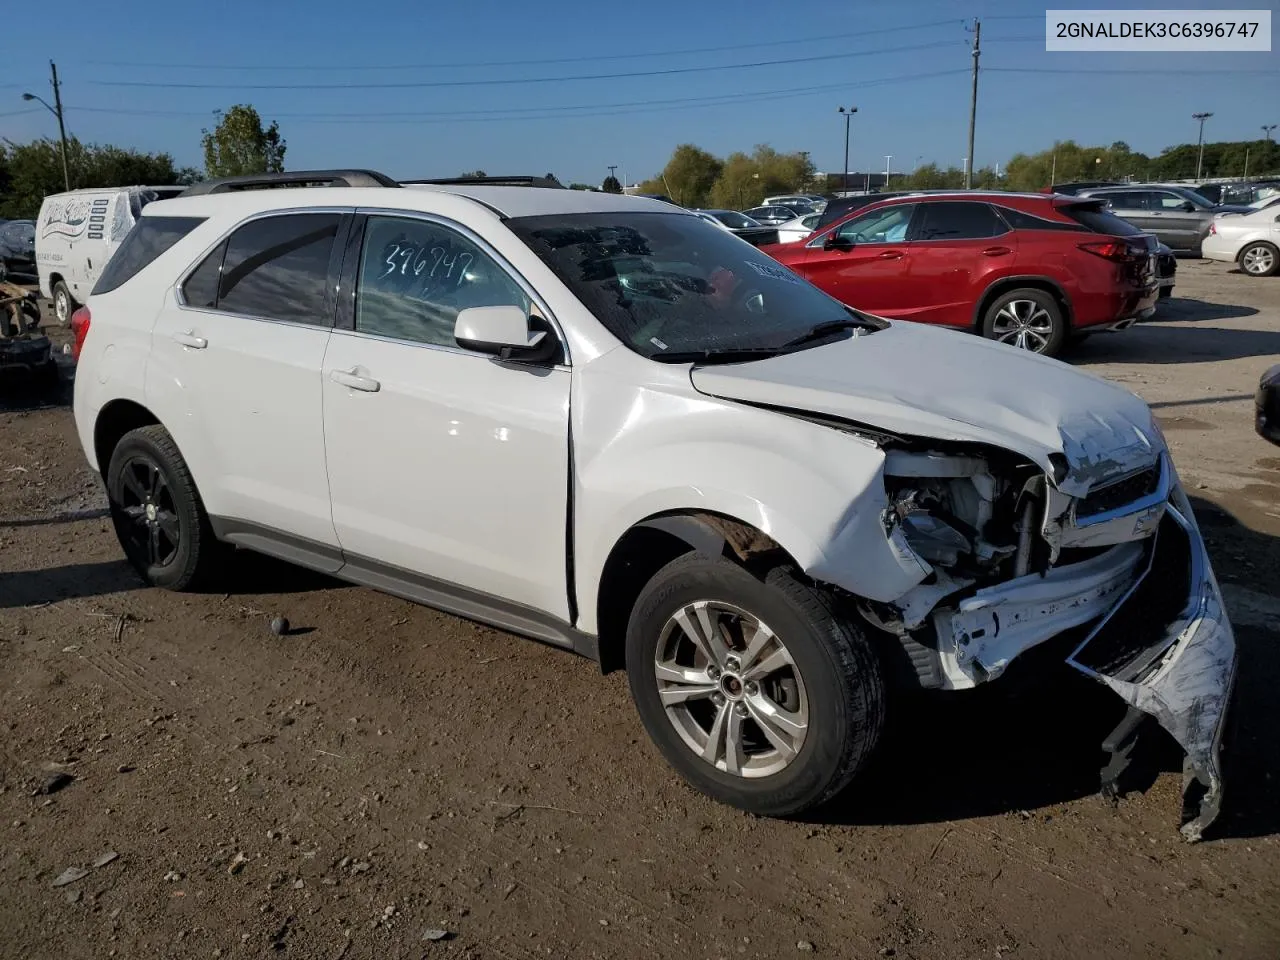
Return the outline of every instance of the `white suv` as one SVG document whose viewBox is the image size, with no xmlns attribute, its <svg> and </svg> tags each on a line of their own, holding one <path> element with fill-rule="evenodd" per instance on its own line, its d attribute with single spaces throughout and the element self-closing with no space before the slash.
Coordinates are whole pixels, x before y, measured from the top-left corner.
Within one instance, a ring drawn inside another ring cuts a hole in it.
<svg viewBox="0 0 1280 960">
<path fill-rule="evenodd" d="M 1235 640 L 1191 510 L 1151 412 L 1135 395 L 1062 364 L 977 338 L 869 317 L 846 308 L 744 241 L 671 204 L 602 193 L 469 183 L 400 185 L 377 174 L 328 172 L 199 184 L 182 197 L 150 204 L 73 323 L 79 360 L 74 411 L 85 454 L 106 480 L 115 527 L 128 558 L 149 583 L 180 590 L 214 575 L 234 544 L 556 644 L 626 670 L 639 715 L 657 746 L 684 777 L 711 796 L 763 815 L 794 815 L 836 794 L 864 764 L 880 736 L 889 683 L 962 690 L 993 681 L 1032 647 L 1099 679 L 1132 705 L 1110 743 L 1117 773 L 1138 720 L 1151 713 L 1182 745 L 1203 801 L 1183 832 L 1194 838 L 1215 815 L 1221 792 L 1217 749 L 1236 669 Z M 330 186 L 266 189 L 323 179 Z"/>
</svg>

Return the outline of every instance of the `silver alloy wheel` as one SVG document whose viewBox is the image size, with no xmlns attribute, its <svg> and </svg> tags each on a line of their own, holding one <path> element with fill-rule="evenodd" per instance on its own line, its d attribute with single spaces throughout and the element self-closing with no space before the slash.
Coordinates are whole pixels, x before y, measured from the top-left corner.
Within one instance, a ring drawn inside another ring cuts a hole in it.
<svg viewBox="0 0 1280 960">
<path fill-rule="evenodd" d="M 1259 244 L 1246 249 L 1241 258 L 1241 265 L 1245 272 L 1255 275 L 1265 275 L 1274 268 L 1276 255 L 1270 247 Z"/>
<path fill-rule="evenodd" d="M 1026 299 L 1008 301 L 998 312 L 992 324 L 992 337 L 998 341 L 1037 353 L 1041 352 L 1048 346 L 1053 333 L 1053 318 L 1043 306 L 1035 301 Z"/>
<path fill-rule="evenodd" d="M 54 309 L 56 318 L 60 323 L 65 325 L 68 321 L 70 312 L 70 300 L 69 295 L 64 288 L 59 288 L 54 295 Z"/>
<path fill-rule="evenodd" d="M 666 716 L 686 745 L 706 762 L 723 772 L 746 778 L 766 777 L 780 772 L 794 760 L 802 748 L 808 729 L 808 700 L 803 680 L 788 649 L 769 627 L 747 611 L 728 603 L 701 600 L 684 606 L 669 618 L 659 637 L 655 657 L 655 679 Z"/>
</svg>

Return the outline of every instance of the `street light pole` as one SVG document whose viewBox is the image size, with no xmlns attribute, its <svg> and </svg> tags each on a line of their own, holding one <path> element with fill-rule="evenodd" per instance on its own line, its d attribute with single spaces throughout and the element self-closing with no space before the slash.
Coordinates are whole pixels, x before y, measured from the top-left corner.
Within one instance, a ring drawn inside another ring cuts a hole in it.
<svg viewBox="0 0 1280 960">
<path fill-rule="evenodd" d="M 1213 116 L 1212 112 L 1193 113 L 1193 119 L 1199 121 L 1198 157 L 1196 175 L 1196 181 L 1201 178 L 1203 155 L 1203 130 L 1205 120 Z"/>
<path fill-rule="evenodd" d="M 972 188 L 972 175 L 976 119 L 976 110 L 978 90 L 979 65 L 981 52 L 980 45 L 980 35 L 981 27 L 980 20 L 975 18 L 974 25 L 974 39 L 972 51 L 972 80 L 971 101 L 968 134 L 968 162 L 966 166 L 964 187 L 967 190 Z"/>
<path fill-rule="evenodd" d="M 886 163 L 885 188 L 888 190 L 891 173 L 890 162 L 893 156 L 894 155 L 885 155 Z"/>
<path fill-rule="evenodd" d="M 40 97 L 28 92 L 22 94 L 22 100 L 27 101 L 37 101 L 46 107 L 57 119 L 59 128 L 61 156 L 64 177 L 64 187 L 67 191 L 71 189 L 70 185 L 67 144 L 62 106 L 60 98 L 60 86 L 57 75 L 56 64 L 50 60 L 51 72 L 51 84 L 53 88 L 55 105 L 54 107 Z"/>
<path fill-rule="evenodd" d="M 1271 124 L 1267 125 L 1263 125 L 1261 128 L 1263 130 L 1265 139 L 1269 142 L 1271 142 L 1271 133 L 1277 128 L 1277 124 Z"/>
<path fill-rule="evenodd" d="M 859 111 L 855 105 L 848 108 L 840 106 L 838 112 L 843 114 L 846 121 L 846 129 L 844 159 L 844 169 L 842 181 L 842 191 L 847 193 L 848 189 L 849 163 L 850 123 L 853 114 Z"/>
</svg>

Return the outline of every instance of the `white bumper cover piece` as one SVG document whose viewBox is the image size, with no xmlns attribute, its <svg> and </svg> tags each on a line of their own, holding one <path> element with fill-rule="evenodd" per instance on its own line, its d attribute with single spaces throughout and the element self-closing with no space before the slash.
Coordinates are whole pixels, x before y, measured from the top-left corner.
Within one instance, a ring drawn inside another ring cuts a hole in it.
<svg viewBox="0 0 1280 960">
<path fill-rule="evenodd" d="M 1067 660 L 1071 665 L 1104 683 L 1128 703 L 1131 710 L 1153 717 L 1185 750 L 1183 789 L 1184 801 L 1182 835 L 1196 842 L 1220 812 L 1223 790 L 1220 762 L 1220 748 L 1235 681 L 1238 659 L 1233 631 L 1194 516 L 1180 488 L 1175 488 L 1167 514 L 1186 538 L 1186 591 L 1176 615 L 1162 623 L 1150 624 L 1149 643 L 1137 649 L 1125 664 L 1104 667 L 1108 631 L 1133 635 L 1132 621 L 1116 624 L 1132 604 L 1142 609 L 1142 590 L 1163 573 L 1150 568 Z M 1108 792 L 1124 765 L 1112 764 L 1104 775 L 1104 792 Z M 1163 549 L 1158 536 L 1155 550 Z M 1119 744 L 1109 745 L 1115 753 Z"/>
</svg>

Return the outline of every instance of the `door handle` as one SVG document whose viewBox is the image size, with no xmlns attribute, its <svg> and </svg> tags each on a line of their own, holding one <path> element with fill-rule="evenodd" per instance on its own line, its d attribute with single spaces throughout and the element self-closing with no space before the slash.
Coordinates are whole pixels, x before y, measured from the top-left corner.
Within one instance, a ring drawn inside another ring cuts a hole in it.
<svg viewBox="0 0 1280 960">
<path fill-rule="evenodd" d="M 878 255 L 877 259 L 886 260 L 893 260 L 900 259 L 905 255 L 900 251 L 894 250 L 892 251 L 884 251 Z"/>
<path fill-rule="evenodd" d="M 334 382 L 352 389 L 367 392 L 378 392 L 380 388 L 380 382 L 372 378 L 361 376 L 355 373 L 356 367 L 349 371 L 331 370 L 329 376 Z"/>
<path fill-rule="evenodd" d="M 208 345 L 207 338 L 199 337 L 190 332 L 185 333 L 176 333 L 172 335 L 172 339 L 183 346 L 195 349 L 205 349 Z"/>
<path fill-rule="evenodd" d="M 1012 252 L 1010 248 L 1003 246 L 993 246 L 984 249 L 981 251 L 982 255 L 991 257 L 1007 255 Z"/>
</svg>

